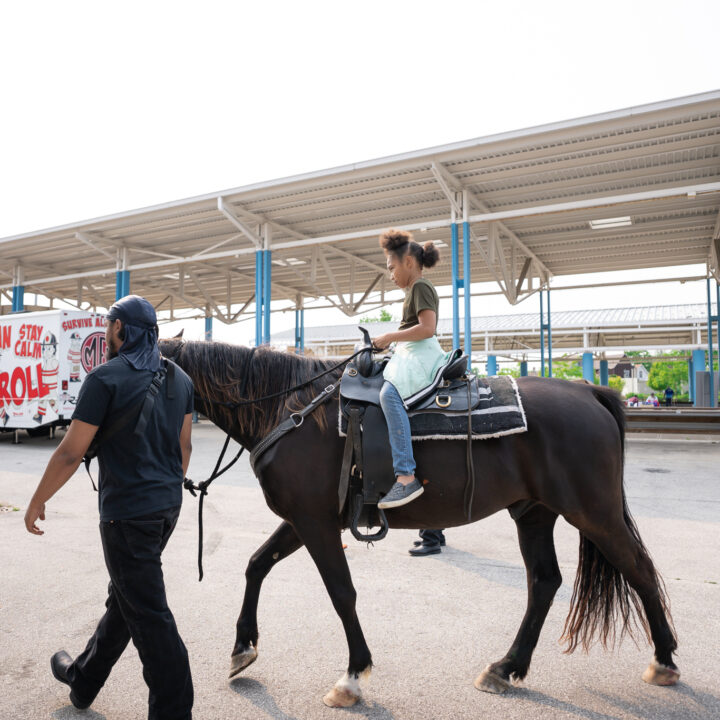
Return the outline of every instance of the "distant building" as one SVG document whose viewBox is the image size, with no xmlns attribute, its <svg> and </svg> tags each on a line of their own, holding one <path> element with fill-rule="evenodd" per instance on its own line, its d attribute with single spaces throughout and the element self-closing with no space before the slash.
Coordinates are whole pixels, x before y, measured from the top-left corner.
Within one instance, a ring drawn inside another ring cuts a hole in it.
<svg viewBox="0 0 720 720">
<path fill-rule="evenodd" d="M 627 358 L 623 358 L 610 370 L 610 374 L 614 375 L 623 379 L 623 388 L 622 393 L 626 396 L 639 393 L 645 395 L 649 394 L 652 390 L 647 384 L 649 372 L 643 363 L 632 363 Z"/>
</svg>

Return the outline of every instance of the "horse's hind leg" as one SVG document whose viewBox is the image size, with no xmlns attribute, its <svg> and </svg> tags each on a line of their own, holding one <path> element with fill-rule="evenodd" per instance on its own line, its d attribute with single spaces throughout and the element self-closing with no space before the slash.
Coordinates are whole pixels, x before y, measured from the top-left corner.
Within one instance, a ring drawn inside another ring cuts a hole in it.
<svg viewBox="0 0 720 720">
<path fill-rule="evenodd" d="M 347 671 L 323 699 L 324 703 L 331 707 L 348 707 L 356 703 L 361 697 L 360 679 L 368 675 L 372 666 L 371 654 L 364 637 L 356 612 L 356 596 L 336 519 L 331 516 L 325 521 L 319 518 L 304 518 L 296 524 L 298 532 L 307 548 L 318 569 L 335 609 L 343 624 L 349 649 L 349 662 Z"/>
<path fill-rule="evenodd" d="M 526 568 L 528 591 L 527 609 L 519 630 L 508 652 L 500 661 L 491 664 L 476 678 L 475 687 L 486 692 L 502 693 L 511 687 L 510 678 L 521 679 L 525 677 L 546 616 L 562 580 L 554 548 L 553 531 L 557 515 L 541 505 L 536 505 L 516 520 L 520 546 Z"/>
<path fill-rule="evenodd" d="M 677 640 L 668 618 L 668 603 L 662 582 L 632 520 L 627 515 L 617 523 L 583 531 L 589 542 L 595 545 L 605 558 L 623 577 L 640 599 L 644 609 L 650 636 L 655 649 L 655 657 L 642 676 L 643 680 L 651 684 L 667 686 L 678 683 L 680 673 L 673 660 L 673 654 L 677 647 Z M 617 601 L 623 601 L 622 614 L 628 618 L 633 598 L 627 591 L 616 588 Z"/>
<path fill-rule="evenodd" d="M 275 564 L 291 554 L 303 545 L 292 525 L 284 521 L 270 537 L 251 557 L 246 570 L 246 585 L 242 609 L 236 625 L 236 639 L 231 658 L 230 677 L 235 676 L 254 661 L 257 657 L 258 630 L 257 625 L 257 608 L 261 586 L 264 579 Z"/>
</svg>

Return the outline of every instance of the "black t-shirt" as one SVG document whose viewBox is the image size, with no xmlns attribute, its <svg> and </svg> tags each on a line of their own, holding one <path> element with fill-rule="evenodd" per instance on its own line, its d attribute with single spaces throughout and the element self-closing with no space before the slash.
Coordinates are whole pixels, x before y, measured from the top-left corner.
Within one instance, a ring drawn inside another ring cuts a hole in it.
<svg viewBox="0 0 720 720">
<path fill-rule="evenodd" d="M 99 508 L 102 521 L 128 519 L 180 505 L 182 501 L 182 484 L 183 478 L 180 433 L 185 415 L 193 410 L 193 385 L 186 373 L 176 366 L 174 381 L 174 398 L 168 398 L 168 377 L 163 383 L 143 435 L 139 438 L 133 432 L 141 406 L 154 375 L 150 370 L 136 370 L 119 356 L 89 372 L 81 387 L 72 418 L 100 427 L 99 433 L 132 407 L 138 406 L 137 414 L 133 413 L 126 425 L 98 448 L 99 476 Z"/>
</svg>

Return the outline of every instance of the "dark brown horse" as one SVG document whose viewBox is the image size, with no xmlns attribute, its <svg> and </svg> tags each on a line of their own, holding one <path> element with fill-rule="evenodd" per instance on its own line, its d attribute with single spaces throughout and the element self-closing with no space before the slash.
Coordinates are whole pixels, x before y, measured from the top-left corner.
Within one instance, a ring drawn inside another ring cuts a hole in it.
<svg viewBox="0 0 720 720">
<path fill-rule="evenodd" d="M 618 395 L 605 387 L 525 376 L 518 383 L 528 422 L 528 432 L 473 443 L 475 486 L 471 519 L 475 521 L 507 508 L 515 520 L 529 585 L 527 610 L 515 639 L 504 658 L 489 665 L 474 682 L 478 689 L 504 693 L 512 679 L 525 678 L 544 621 L 561 580 L 553 542 L 553 527 L 559 514 L 580 531 L 579 565 L 564 635 L 569 651 L 599 639 L 604 643 L 614 640 L 617 620 L 621 635 L 638 619 L 655 650 L 655 658 L 642 676 L 647 683 L 674 685 L 680 676 L 672 657 L 677 643 L 663 586 L 629 513 L 623 488 L 624 410 Z M 370 672 L 372 661 L 355 609 L 356 596 L 341 540 L 342 521 L 338 512 L 338 487 L 344 442 L 337 433 L 337 399 L 332 400 L 267 451 L 257 475 L 268 505 L 284 521 L 250 560 L 246 572 L 246 589 L 231 660 L 231 678 L 257 659 L 257 607 L 261 584 L 274 565 L 304 545 L 316 564 L 345 631 L 349 648 L 348 670 L 323 700 L 330 706 L 350 706 L 360 698 L 359 679 Z M 246 448 L 251 448 L 293 410 L 301 408 L 341 372 L 336 371 L 291 396 L 228 409 L 219 403 L 258 398 L 296 385 L 331 367 L 330 363 L 259 348 L 253 355 L 249 349 L 220 343 L 171 340 L 160 343 L 165 355 L 173 358 L 195 381 L 196 407 Z M 466 441 L 419 442 L 415 448 L 418 475 L 426 481 L 425 493 L 413 503 L 386 512 L 391 528 L 427 528 L 459 526 L 467 522 L 463 506 L 466 477 Z M 237 397 L 246 376 L 247 398 Z"/>
</svg>

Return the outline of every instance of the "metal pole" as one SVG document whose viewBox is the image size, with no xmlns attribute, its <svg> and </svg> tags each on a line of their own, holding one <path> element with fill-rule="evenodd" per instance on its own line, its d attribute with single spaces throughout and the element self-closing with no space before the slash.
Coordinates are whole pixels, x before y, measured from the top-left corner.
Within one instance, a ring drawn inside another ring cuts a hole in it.
<svg viewBox="0 0 720 720">
<path fill-rule="evenodd" d="M 256 311 L 255 315 L 256 327 L 256 346 L 260 346 L 262 343 L 263 319 L 263 302 L 264 298 L 263 289 L 263 251 L 256 251 L 255 295 L 255 301 Z"/>
<path fill-rule="evenodd" d="M 719 371 L 720 369 L 720 283 L 716 282 L 716 317 L 715 315 L 716 323 L 716 329 L 718 349 L 718 357 Z M 711 373 L 714 371 L 711 365 Z"/>
<path fill-rule="evenodd" d="M 548 377 L 552 378 L 552 338 L 551 315 L 550 290 L 548 286 L 547 291 L 547 307 L 548 319 L 547 323 L 548 339 Z"/>
<path fill-rule="evenodd" d="M 471 268 L 470 245 L 470 228 L 468 222 L 463 222 L 463 278 L 464 300 L 464 350 L 468 357 L 468 369 L 471 369 L 472 339 L 472 332 L 471 325 L 472 321 L 471 310 Z"/>
<path fill-rule="evenodd" d="M 300 343 L 300 350 L 301 354 L 304 354 L 304 306 L 300 311 L 300 322 L 301 326 Z"/>
<path fill-rule="evenodd" d="M 12 307 L 11 311 L 14 313 L 24 311 L 24 280 L 22 267 L 16 265 L 14 272 L 12 294 Z"/>
<path fill-rule="evenodd" d="M 271 304 L 271 258 L 272 252 L 269 250 L 264 250 L 264 273 L 263 288 L 265 297 L 264 302 L 264 314 L 263 321 L 264 325 L 263 332 L 263 342 L 270 344 L 270 318 L 271 314 L 270 310 Z"/>
<path fill-rule="evenodd" d="M 541 344 L 540 342 L 541 358 L 541 377 L 545 377 L 545 355 L 544 351 L 545 347 L 544 332 L 544 321 L 543 298 L 543 290 L 541 290 L 539 295 L 540 299 L 540 336 Z"/>
<path fill-rule="evenodd" d="M 453 210 L 453 221 L 451 225 L 451 249 L 452 293 L 453 323 L 453 349 L 460 347 L 459 332 L 459 259 L 458 236 L 458 229 Z"/>
<path fill-rule="evenodd" d="M 709 381 L 710 399 L 709 403 L 710 407 L 715 407 L 716 403 L 716 398 L 714 386 L 714 374 L 713 370 L 714 362 L 714 351 L 712 334 L 713 330 L 712 325 L 713 315 L 712 315 L 711 284 L 711 279 L 709 276 L 706 281 L 707 295 L 708 319 L 708 347 L 709 369 Z"/>
</svg>

